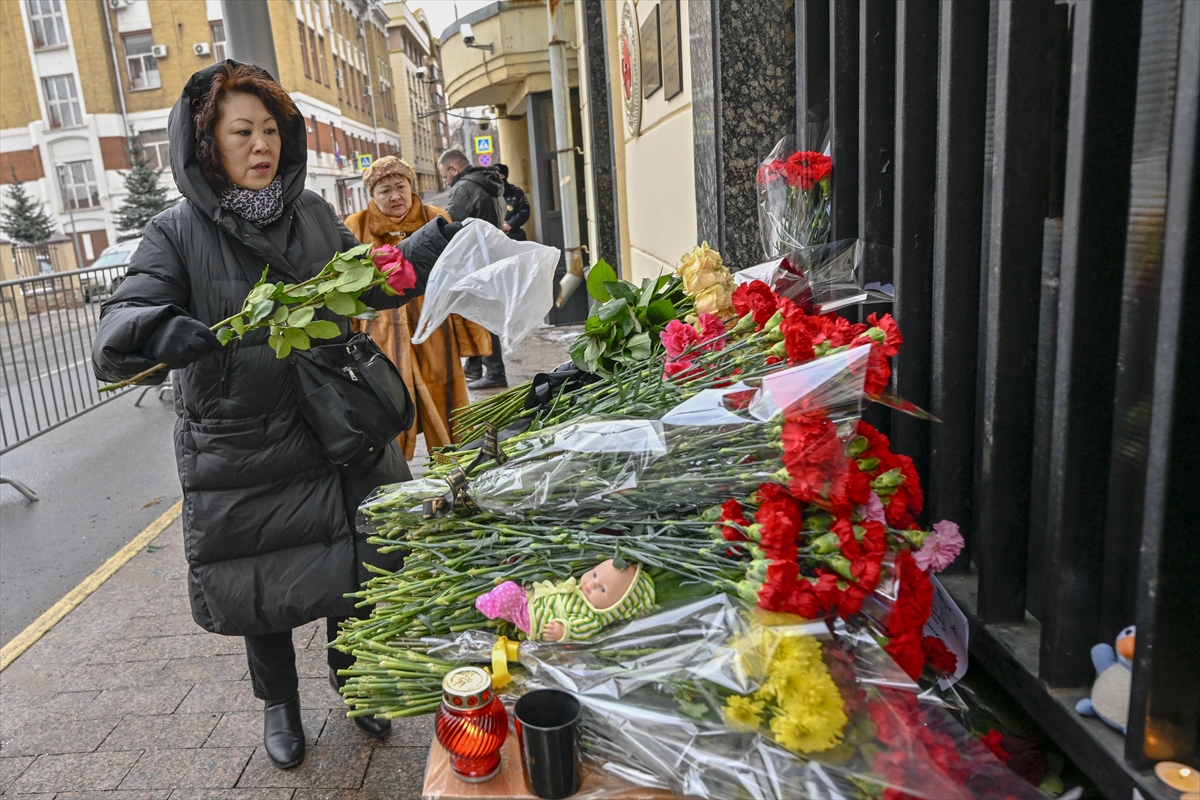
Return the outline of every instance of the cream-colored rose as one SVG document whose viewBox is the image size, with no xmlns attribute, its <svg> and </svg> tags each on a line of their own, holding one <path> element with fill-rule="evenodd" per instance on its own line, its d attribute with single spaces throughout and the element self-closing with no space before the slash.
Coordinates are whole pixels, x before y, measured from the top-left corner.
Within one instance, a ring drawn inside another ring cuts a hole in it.
<svg viewBox="0 0 1200 800">
<path fill-rule="evenodd" d="M 689 295 L 695 295 L 711 286 L 724 283 L 723 277 L 718 272 L 711 270 L 705 270 L 701 264 L 692 264 L 682 274 L 684 291 Z"/>
<path fill-rule="evenodd" d="M 731 296 L 725 284 L 717 283 L 706 288 L 695 296 L 695 310 L 697 314 L 714 314 L 722 318 L 729 316 L 732 312 Z"/>
<path fill-rule="evenodd" d="M 703 273 L 723 269 L 723 263 L 721 255 L 709 247 L 707 241 L 683 255 L 680 259 L 680 263 L 676 273 L 682 277 L 687 269 L 694 267 Z"/>
</svg>

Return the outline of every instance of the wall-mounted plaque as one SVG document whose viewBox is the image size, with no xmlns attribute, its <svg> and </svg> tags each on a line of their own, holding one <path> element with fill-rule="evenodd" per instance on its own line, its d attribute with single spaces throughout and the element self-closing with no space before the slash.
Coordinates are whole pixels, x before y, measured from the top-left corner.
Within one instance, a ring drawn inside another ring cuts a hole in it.
<svg viewBox="0 0 1200 800">
<path fill-rule="evenodd" d="M 625 0 L 621 11 L 618 38 L 618 43 L 621 73 L 622 91 L 627 132 L 635 138 L 640 133 L 642 94 L 639 41 L 636 11 L 632 0 Z"/>
<path fill-rule="evenodd" d="M 659 5 L 660 23 L 662 74 L 665 100 L 669 100 L 682 92 L 683 86 L 682 53 L 680 46 L 680 27 L 679 0 L 661 0 Z"/>
<path fill-rule="evenodd" d="M 643 98 L 648 98 L 662 87 L 662 75 L 659 45 L 659 9 L 657 5 L 652 8 L 650 13 L 642 24 L 640 30 L 643 94 Z"/>
</svg>

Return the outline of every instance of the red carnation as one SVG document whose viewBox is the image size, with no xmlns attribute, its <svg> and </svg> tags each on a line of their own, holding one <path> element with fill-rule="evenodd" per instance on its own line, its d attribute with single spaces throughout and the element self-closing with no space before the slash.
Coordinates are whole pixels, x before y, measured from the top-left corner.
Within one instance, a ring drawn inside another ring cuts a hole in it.
<svg viewBox="0 0 1200 800">
<path fill-rule="evenodd" d="M 781 611 L 785 609 L 795 589 L 799 575 L 799 566 L 793 558 L 789 560 L 774 560 L 768 567 L 767 579 L 758 594 L 758 606 L 770 611 Z"/>
<path fill-rule="evenodd" d="M 902 669 L 914 680 L 919 677 L 924 665 L 924 655 L 921 648 L 921 640 L 916 631 L 907 630 L 890 639 L 885 649 Z"/>
<path fill-rule="evenodd" d="M 762 548 L 773 558 L 795 560 L 797 556 L 797 548 L 796 539 L 803 526 L 802 511 L 799 503 L 789 497 L 779 497 L 762 503 L 756 513 L 756 521 L 760 526 Z"/>
<path fill-rule="evenodd" d="M 949 650 L 944 641 L 940 637 L 926 635 L 922 638 L 921 648 L 926 660 L 933 669 L 946 675 L 953 675 L 957 669 L 957 656 Z"/>
<path fill-rule="evenodd" d="M 768 322 L 778 309 L 778 299 L 767 284 L 759 280 L 755 280 L 742 284 L 735 289 L 731 298 L 733 307 L 738 316 L 741 317 L 752 311 L 755 324 L 759 330 Z"/>
<path fill-rule="evenodd" d="M 981 737 L 980 740 L 1002 763 L 1007 763 L 1011 758 L 1010 754 L 1002 747 L 1003 734 L 994 729 L 989 729 L 988 733 Z"/>
<path fill-rule="evenodd" d="M 731 499 L 722 504 L 721 522 L 733 522 L 744 527 L 748 525 L 741 505 L 737 500 Z M 745 541 L 746 537 L 736 528 L 726 525 L 721 528 L 723 537 L 726 541 Z"/>
<path fill-rule="evenodd" d="M 806 192 L 811 189 L 819 182 L 830 174 L 832 166 L 830 157 L 814 151 L 800 151 L 791 155 L 786 162 L 787 179 L 790 185 L 799 187 Z"/>
<path fill-rule="evenodd" d="M 866 320 L 871 327 L 877 327 L 885 333 L 885 341 L 876 345 L 888 358 L 895 357 L 903 343 L 903 338 L 891 314 L 885 314 L 882 318 L 878 318 L 877 314 L 873 313 Z"/>
</svg>

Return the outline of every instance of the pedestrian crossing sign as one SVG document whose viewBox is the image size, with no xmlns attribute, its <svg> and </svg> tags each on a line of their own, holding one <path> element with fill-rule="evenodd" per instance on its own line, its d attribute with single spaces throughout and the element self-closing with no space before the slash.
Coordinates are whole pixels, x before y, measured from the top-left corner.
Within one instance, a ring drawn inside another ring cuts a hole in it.
<svg viewBox="0 0 1200 800">
<path fill-rule="evenodd" d="M 372 157 L 370 154 L 358 155 L 358 166 L 360 170 L 365 170 L 371 167 L 372 161 Z"/>
<path fill-rule="evenodd" d="M 474 145 L 475 153 L 480 155 L 493 153 L 494 149 L 491 135 L 479 136 L 474 137 Z"/>
</svg>

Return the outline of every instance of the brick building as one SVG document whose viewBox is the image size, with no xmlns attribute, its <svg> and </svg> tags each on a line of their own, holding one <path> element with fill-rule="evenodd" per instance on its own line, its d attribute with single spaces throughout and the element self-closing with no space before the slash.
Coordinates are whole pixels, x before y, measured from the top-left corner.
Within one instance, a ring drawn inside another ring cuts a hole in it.
<svg viewBox="0 0 1200 800">
<path fill-rule="evenodd" d="M 117 170 L 126 169 L 125 132 L 137 134 L 158 165 L 169 169 L 167 117 L 186 79 L 198 69 L 227 57 L 221 0 L 5 0 L 0 8 L 0 182 L 8 182 L 13 168 L 32 194 L 43 199 L 65 234 L 76 236 L 86 265 L 117 237 L 112 215 L 123 199 L 124 183 Z M 306 119 L 308 131 L 309 188 L 321 194 L 342 216 L 365 207 L 367 200 L 359 182 L 356 156 L 400 153 L 400 140 L 387 35 L 388 19 L 379 5 L 362 0 L 268 0 L 281 83 L 289 90 Z"/>
<path fill-rule="evenodd" d="M 436 168 L 436 160 L 448 146 L 447 118 L 438 57 L 438 44 L 421 9 L 412 10 L 402 1 L 385 3 L 384 10 L 389 17 L 388 36 L 392 71 L 397 83 L 397 105 L 402 151 L 417 173 L 417 191 L 429 193 L 439 191 L 440 181 Z"/>
</svg>

